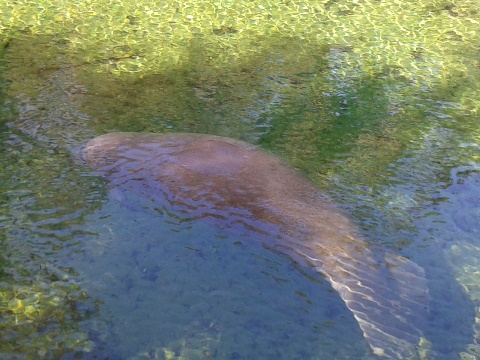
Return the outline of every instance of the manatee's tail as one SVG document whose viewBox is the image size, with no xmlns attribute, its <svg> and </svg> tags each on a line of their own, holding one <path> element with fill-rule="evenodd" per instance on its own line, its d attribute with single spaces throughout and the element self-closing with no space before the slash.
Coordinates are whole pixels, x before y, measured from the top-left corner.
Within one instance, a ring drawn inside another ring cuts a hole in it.
<svg viewBox="0 0 480 360">
<path fill-rule="evenodd" d="M 414 263 L 400 256 L 392 254 L 387 254 L 383 265 L 371 262 L 364 258 L 354 259 L 340 256 L 335 259 L 336 267 L 327 269 L 325 264 L 315 268 L 325 274 L 353 314 L 359 325 L 374 354 L 393 359 L 415 359 L 419 357 L 419 345 L 424 342 L 421 329 L 427 318 L 429 297 L 424 270 Z"/>
</svg>

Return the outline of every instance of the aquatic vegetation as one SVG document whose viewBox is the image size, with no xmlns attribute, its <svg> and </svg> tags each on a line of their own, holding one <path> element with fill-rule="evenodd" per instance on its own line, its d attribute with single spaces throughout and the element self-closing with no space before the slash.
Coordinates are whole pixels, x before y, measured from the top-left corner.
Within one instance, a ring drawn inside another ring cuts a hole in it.
<svg viewBox="0 0 480 360">
<path fill-rule="evenodd" d="M 8 284 L 8 278 L 4 274 L 0 283 L 0 309 L 2 340 L 0 344 L 0 352 L 4 355 L 9 354 L 13 357 L 20 354 L 29 358 L 47 358 L 58 357 L 62 354 L 73 350 L 90 352 L 93 346 L 86 333 L 71 325 L 72 321 L 77 321 L 86 315 L 76 308 L 76 302 L 84 302 L 89 298 L 77 285 L 64 279 L 57 278 L 55 274 L 46 270 L 46 274 L 37 273 L 37 282 Z M 11 263 L 8 276 L 16 272 Z M 16 275 L 17 279 L 25 278 L 29 275 L 25 272 L 20 277 Z"/>
<path fill-rule="evenodd" d="M 36 131 L 35 122 L 28 116 L 16 118 L 23 108 L 17 107 L 17 113 L 7 106 L 2 109 L 2 118 L 5 124 L 0 133 L 0 146 L 2 170 L 0 174 L 0 330 L 2 337 L 0 348 L 2 355 L 13 358 L 21 355 L 27 358 L 58 358 L 62 354 L 73 351 L 90 351 L 93 345 L 86 332 L 78 328 L 78 322 L 89 317 L 94 310 L 88 296 L 79 286 L 76 279 L 78 275 L 74 269 L 57 265 L 51 255 L 72 244 L 72 238 L 84 233 L 80 226 L 86 213 L 93 210 L 86 206 L 85 187 L 89 185 L 80 176 L 81 169 L 72 160 L 71 156 L 66 156 L 66 148 L 61 146 L 62 141 L 39 137 L 38 142 L 32 142 L 35 130 L 38 135 L 43 113 L 33 117 L 33 102 L 24 105 L 39 126 Z M 22 132 L 9 130 L 13 119 L 25 125 Z M 64 133 L 57 135 L 61 138 L 70 136 Z M 86 212 L 79 211 L 82 207 Z"/>
<path fill-rule="evenodd" d="M 2 4 L 1 19 L 3 40 L 13 37 L 20 31 L 57 36 L 68 43 L 70 56 L 74 56 L 81 62 L 98 62 L 99 69 L 118 73 L 136 72 L 142 75 L 180 67 L 189 61 L 190 48 L 201 50 L 195 44 L 202 45 L 204 59 L 214 66 L 225 67 L 230 63 L 254 54 L 265 45 L 262 40 L 284 36 L 306 44 L 304 51 L 309 52 L 309 44 L 321 43 L 350 50 L 344 55 L 351 67 L 338 70 L 338 75 L 351 77 L 350 69 L 359 67 L 372 74 L 389 71 L 426 84 L 440 76 L 451 77 L 450 71 L 462 72 L 472 63 L 453 68 L 452 64 L 462 60 L 454 55 L 478 39 L 477 1 L 392 1 L 380 3 L 373 1 L 361 1 L 333 3 L 329 1 L 260 1 L 253 3 L 249 1 L 202 1 L 186 2 L 144 0 L 140 2 L 132 0 L 116 1 L 43 1 Z M 448 44 L 458 47 L 454 54 Z"/>
</svg>

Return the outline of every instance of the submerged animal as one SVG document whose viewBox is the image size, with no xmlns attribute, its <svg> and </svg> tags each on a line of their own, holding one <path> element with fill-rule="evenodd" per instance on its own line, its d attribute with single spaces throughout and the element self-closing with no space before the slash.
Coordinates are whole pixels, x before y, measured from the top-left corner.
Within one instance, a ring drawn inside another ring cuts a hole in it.
<svg viewBox="0 0 480 360">
<path fill-rule="evenodd" d="M 233 139 L 199 134 L 167 134 L 111 133 L 95 138 L 87 143 L 83 152 L 84 159 L 103 176 L 109 180 L 111 188 L 122 191 L 134 191 L 191 219 L 204 219 L 226 229 L 245 228 L 262 234 L 261 238 L 267 247 L 281 251 L 303 265 L 312 266 L 327 278 L 355 317 L 374 354 L 395 359 L 402 359 L 416 356 L 418 343 L 422 340 L 421 320 L 426 318 L 428 294 L 424 270 L 403 257 L 387 253 L 378 259 L 370 250 L 351 222 L 333 205 L 331 201 L 297 171 L 283 163 L 280 159 L 252 145 Z"/>
</svg>

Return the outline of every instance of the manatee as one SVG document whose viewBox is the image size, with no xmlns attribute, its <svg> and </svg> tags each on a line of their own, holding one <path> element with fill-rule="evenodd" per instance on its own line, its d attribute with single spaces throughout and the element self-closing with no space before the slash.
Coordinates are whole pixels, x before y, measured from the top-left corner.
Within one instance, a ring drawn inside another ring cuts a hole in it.
<svg viewBox="0 0 480 360">
<path fill-rule="evenodd" d="M 288 255 L 301 265 L 311 266 L 328 280 L 353 314 L 374 354 L 394 359 L 415 358 L 422 339 L 422 320 L 426 320 L 428 309 L 428 292 L 424 270 L 406 258 L 387 252 L 374 254 L 351 221 L 318 189 L 299 172 L 267 152 L 247 143 L 229 138 L 196 134 L 167 134 L 111 133 L 91 139 L 83 149 L 83 156 L 87 163 L 109 182 L 111 189 L 123 192 L 136 192 L 163 207 L 181 214 L 189 219 L 209 221 L 226 230 L 244 228 L 263 235 L 258 237 L 264 246 Z"/>
</svg>

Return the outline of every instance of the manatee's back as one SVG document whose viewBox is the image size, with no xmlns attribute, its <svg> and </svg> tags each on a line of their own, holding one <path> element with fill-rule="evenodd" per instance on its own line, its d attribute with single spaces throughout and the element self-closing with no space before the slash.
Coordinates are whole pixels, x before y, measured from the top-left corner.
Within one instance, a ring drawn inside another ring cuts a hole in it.
<svg viewBox="0 0 480 360">
<path fill-rule="evenodd" d="M 304 177 L 277 158 L 246 143 L 230 139 L 190 134 L 162 135 L 126 133 L 114 133 L 98 137 L 89 142 L 85 148 L 84 155 L 87 161 L 103 175 L 110 180 L 111 187 L 130 188 L 147 196 L 157 202 L 167 201 L 172 208 L 182 211 L 187 211 L 199 218 L 212 216 L 259 225 L 259 219 L 265 223 L 278 225 L 287 233 L 293 233 L 296 226 L 305 229 L 305 224 L 312 221 L 314 217 L 320 217 L 326 222 L 343 226 L 342 233 L 352 228 L 348 221 Z"/>
</svg>

